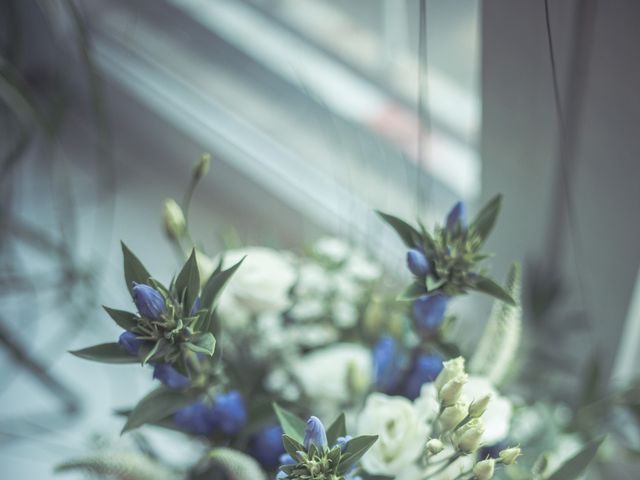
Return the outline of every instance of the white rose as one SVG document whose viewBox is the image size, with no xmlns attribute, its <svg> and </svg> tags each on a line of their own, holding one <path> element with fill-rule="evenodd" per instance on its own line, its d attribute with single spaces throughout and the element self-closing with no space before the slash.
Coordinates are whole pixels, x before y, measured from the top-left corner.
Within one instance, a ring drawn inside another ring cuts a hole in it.
<svg viewBox="0 0 640 480">
<path fill-rule="evenodd" d="M 316 263 L 305 263 L 299 267 L 298 278 L 295 288 L 295 293 L 299 296 L 323 296 L 327 294 L 331 287 L 331 280 L 329 275 L 326 270 Z"/>
<path fill-rule="evenodd" d="M 347 243 L 340 239 L 332 237 L 325 237 L 317 241 L 314 246 L 314 250 L 316 254 L 328 260 L 333 263 L 340 263 L 347 259 L 348 256 L 351 249 Z"/>
<path fill-rule="evenodd" d="M 507 437 L 509 433 L 513 408 L 511 402 L 506 398 L 501 396 L 488 380 L 484 377 L 470 375 L 467 382 L 462 389 L 460 400 L 468 405 L 475 400 L 479 400 L 487 395 L 491 396 L 488 406 L 481 418 L 485 427 L 485 431 L 482 437 L 482 443 L 486 445 L 494 445 Z M 437 393 L 436 388 L 433 383 L 426 384 L 422 387 L 420 396 L 416 400 L 416 404 L 426 403 L 437 401 Z"/>
<path fill-rule="evenodd" d="M 239 306 L 251 314 L 270 312 L 282 312 L 290 307 L 290 300 L 289 293 L 296 279 L 296 273 L 288 254 L 264 247 L 248 247 L 243 249 L 231 250 L 224 253 L 223 269 L 227 269 L 239 261 L 243 257 L 247 256 L 227 285 L 220 298 L 219 311 L 223 317 L 228 314 L 233 314 L 233 310 Z M 213 262 L 217 264 L 218 258 Z"/>
<path fill-rule="evenodd" d="M 365 379 L 370 385 L 372 374 L 372 365 L 370 351 L 361 345 L 349 343 L 339 343 L 334 345 L 315 351 L 300 358 L 292 367 L 293 373 L 307 395 L 313 399 L 316 404 L 320 405 L 324 403 L 331 406 L 337 406 L 350 400 L 350 388 L 348 384 L 349 369 L 355 369 L 356 374 Z"/>
<path fill-rule="evenodd" d="M 361 254 L 355 253 L 349 259 L 345 267 L 345 273 L 362 282 L 371 282 L 378 279 L 382 273 L 381 267 L 369 260 Z"/>
<path fill-rule="evenodd" d="M 389 475 L 394 477 L 413 465 L 424 450 L 426 442 L 431 431 L 431 426 L 421 419 L 412 402 L 403 397 L 393 397 L 378 393 L 373 393 L 368 397 L 364 408 L 359 417 L 357 430 L 359 434 L 376 434 L 380 437 L 362 459 L 362 466 L 367 473 L 382 475 Z"/>
</svg>

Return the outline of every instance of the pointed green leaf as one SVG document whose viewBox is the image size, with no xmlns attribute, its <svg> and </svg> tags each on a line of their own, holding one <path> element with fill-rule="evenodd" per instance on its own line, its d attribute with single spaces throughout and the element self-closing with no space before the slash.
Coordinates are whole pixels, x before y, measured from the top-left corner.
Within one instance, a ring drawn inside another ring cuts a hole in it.
<svg viewBox="0 0 640 480">
<path fill-rule="evenodd" d="M 416 229 L 404 221 L 394 216 L 376 210 L 376 213 L 388 224 L 395 230 L 405 244 L 410 248 L 414 248 L 420 244 L 421 235 L 419 233 Z"/>
<path fill-rule="evenodd" d="M 421 296 L 426 294 L 427 290 L 424 285 L 419 282 L 413 282 L 400 293 L 397 298 L 397 301 L 412 301 Z"/>
<path fill-rule="evenodd" d="M 153 346 L 144 356 L 143 358 L 142 365 L 146 365 L 155 355 L 159 353 L 160 349 L 165 346 L 167 342 L 164 338 L 160 338 Z"/>
<path fill-rule="evenodd" d="M 188 405 L 194 401 L 194 397 L 184 392 L 170 389 L 165 387 L 161 387 L 151 392 L 140 401 L 129 414 L 126 424 L 123 428 L 122 433 L 135 429 L 147 423 L 159 421 L 174 413 L 181 408 Z"/>
<path fill-rule="evenodd" d="M 125 279 L 128 291 L 131 292 L 133 282 L 145 284 L 148 284 L 150 275 L 142 263 L 122 241 L 121 244 L 123 255 L 124 269 Z"/>
<path fill-rule="evenodd" d="M 494 227 L 500 210 L 502 195 L 497 195 L 488 202 L 488 203 L 478 214 L 469 228 L 476 233 L 483 243 L 491 232 Z"/>
<path fill-rule="evenodd" d="M 223 270 L 213 274 L 211 276 L 206 283 L 203 289 L 202 296 L 202 307 L 210 310 L 215 309 L 218 299 L 224 288 L 235 272 L 240 266 L 246 257 L 243 257 L 241 260 L 227 270 Z"/>
<path fill-rule="evenodd" d="M 185 344 L 187 348 L 196 353 L 203 353 L 212 356 L 215 350 L 216 340 L 213 334 L 209 332 L 207 332 L 193 337 L 190 341 Z"/>
<path fill-rule="evenodd" d="M 117 343 L 105 343 L 74 351 L 68 352 L 80 358 L 103 363 L 120 364 L 125 364 L 138 363 L 139 359 L 135 356 L 128 353 Z"/>
<path fill-rule="evenodd" d="M 546 479 L 548 480 L 574 480 L 580 477 L 595 456 L 604 439 L 605 438 L 600 438 L 587 443 L 580 451 L 561 466 Z"/>
<path fill-rule="evenodd" d="M 299 456 L 297 452 L 305 450 L 303 445 L 289 436 L 285 434 L 282 437 L 283 445 L 285 449 L 289 455 L 296 460 Z"/>
<path fill-rule="evenodd" d="M 348 471 L 368 450 L 375 442 L 378 438 L 378 435 L 365 435 L 356 437 L 347 442 L 343 457 L 338 469 L 338 473 L 342 474 Z"/>
<path fill-rule="evenodd" d="M 499 285 L 490 278 L 478 275 L 472 287 L 475 290 L 492 296 L 510 305 L 515 306 L 516 304 L 512 297 Z"/>
<path fill-rule="evenodd" d="M 284 433 L 296 441 L 302 443 L 304 439 L 304 434 L 306 426 L 306 422 L 291 412 L 281 407 L 277 403 L 273 403 L 273 407 Z"/>
<path fill-rule="evenodd" d="M 103 308 L 110 316 L 115 322 L 119 326 L 124 329 L 129 331 L 136 327 L 138 322 L 138 318 L 137 315 L 131 312 L 109 308 L 110 307 L 103 306 Z"/>
<path fill-rule="evenodd" d="M 341 413 L 338 417 L 329 427 L 326 432 L 327 437 L 329 446 L 332 446 L 336 444 L 338 438 L 346 436 L 346 422 L 344 413 Z"/>
<path fill-rule="evenodd" d="M 188 314 L 192 307 L 194 302 L 198 296 L 200 291 L 199 274 L 196 258 L 196 253 L 194 248 L 189 258 L 178 275 L 175 282 L 175 288 L 179 298 L 184 300 L 183 307 L 185 312 Z"/>
</svg>

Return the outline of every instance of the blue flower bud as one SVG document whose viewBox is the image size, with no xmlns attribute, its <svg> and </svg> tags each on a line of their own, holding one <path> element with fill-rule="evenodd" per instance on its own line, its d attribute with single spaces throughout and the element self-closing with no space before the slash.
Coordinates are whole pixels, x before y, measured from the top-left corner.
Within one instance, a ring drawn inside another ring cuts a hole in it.
<svg viewBox="0 0 640 480">
<path fill-rule="evenodd" d="M 288 476 L 285 472 L 281 471 L 279 471 L 276 476 L 276 480 L 285 480 L 289 477 Z"/>
<path fill-rule="evenodd" d="M 129 331 L 124 331 L 119 337 L 118 344 L 126 351 L 131 355 L 137 356 L 142 343 L 135 334 Z"/>
<path fill-rule="evenodd" d="M 455 232 L 457 225 L 462 229 L 466 229 L 466 210 L 465 206 L 463 202 L 457 202 L 450 211 L 447 216 L 446 223 L 446 229 L 450 232 Z"/>
<path fill-rule="evenodd" d="M 227 393 L 216 396 L 210 417 L 216 428 L 229 435 L 235 435 L 243 428 L 247 420 L 247 414 L 243 398 L 239 392 L 234 390 Z"/>
<path fill-rule="evenodd" d="M 210 414 L 211 406 L 206 404 L 201 400 L 180 409 L 174 415 L 174 423 L 179 427 L 191 433 L 199 435 L 208 435 L 213 431 L 214 425 L 210 418 Z"/>
<path fill-rule="evenodd" d="M 291 456 L 290 454 L 286 453 L 284 453 L 279 457 L 279 461 L 280 465 L 293 465 L 297 463 Z"/>
<path fill-rule="evenodd" d="M 417 356 L 407 378 L 404 389 L 404 395 L 411 400 L 415 400 L 419 396 L 421 388 L 425 383 L 433 382 L 443 368 L 443 360 L 439 355 L 431 354 Z"/>
<path fill-rule="evenodd" d="M 345 435 L 347 436 L 342 436 L 337 438 L 336 443 L 337 446 L 340 446 L 342 452 L 344 452 L 346 448 L 347 444 L 352 438 L 350 435 Z"/>
<path fill-rule="evenodd" d="M 249 444 L 249 453 L 266 469 L 271 471 L 282 464 L 280 458 L 285 452 L 282 440 L 283 431 L 281 427 L 277 425 L 270 425 L 265 427 L 250 437 Z"/>
<path fill-rule="evenodd" d="M 402 371 L 405 359 L 398 347 L 396 340 L 390 336 L 382 336 L 373 348 L 374 379 L 377 390 L 388 394 L 393 393 L 396 389 L 402 376 Z"/>
<path fill-rule="evenodd" d="M 201 298 L 199 297 L 197 297 L 194 302 L 190 311 L 190 315 L 192 316 L 194 315 L 200 310 L 201 306 Z"/>
<path fill-rule="evenodd" d="M 321 450 L 328 447 L 328 442 L 324 425 L 322 423 L 317 417 L 311 416 L 308 420 L 306 425 L 304 439 L 303 443 L 306 450 L 308 450 L 312 444 Z"/>
<path fill-rule="evenodd" d="M 158 319 L 165 310 L 165 301 L 162 295 L 155 289 L 145 284 L 140 284 L 133 282 L 133 299 L 140 315 L 150 319 Z"/>
<path fill-rule="evenodd" d="M 412 274 L 418 277 L 424 277 L 428 274 L 430 269 L 428 260 L 425 255 L 421 250 L 413 248 L 415 249 L 410 249 L 407 253 L 407 265 Z"/>
<path fill-rule="evenodd" d="M 166 386 L 172 389 L 182 389 L 187 387 L 191 384 L 189 378 L 180 373 L 168 363 L 159 363 L 154 366 L 153 378 L 161 381 Z"/>
<path fill-rule="evenodd" d="M 433 295 L 423 295 L 414 301 L 412 309 L 412 318 L 417 329 L 420 333 L 428 335 L 432 334 L 442 323 L 448 302 L 448 297 L 442 294 L 435 294 Z"/>
</svg>

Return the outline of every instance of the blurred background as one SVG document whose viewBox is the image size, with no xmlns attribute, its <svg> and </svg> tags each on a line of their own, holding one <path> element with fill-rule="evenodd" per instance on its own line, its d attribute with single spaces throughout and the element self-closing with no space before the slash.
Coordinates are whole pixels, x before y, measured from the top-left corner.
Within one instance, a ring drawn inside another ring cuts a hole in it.
<svg viewBox="0 0 640 480">
<path fill-rule="evenodd" d="M 523 262 L 529 362 L 523 374 L 532 386 L 545 384 L 549 396 L 571 403 L 585 371 L 598 367 L 594 388 L 602 392 L 632 382 L 640 356 L 640 224 L 638 220 L 640 161 L 640 117 L 639 4 L 633 0 L 552 2 L 546 17 L 544 2 L 500 0 L 454 2 L 434 0 L 422 3 L 418 0 L 0 0 L 0 208 L 0 406 L 0 456 L 6 478 L 51 478 L 54 464 L 118 433 L 121 422 L 110 414 L 150 388 L 149 374 L 81 362 L 64 352 L 117 335 L 99 304 L 125 308 L 119 240 L 124 240 L 159 278 L 169 278 L 178 263 L 161 229 L 160 210 L 165 197 L 181 197 L 189 181 L 191 165 L 204 150 L 213 153 L 212 168 L 193 199 L 189 226 L 210 254 L 231 243 L 299 249 L 322 234 L 338 235 L 369 251 L 394 275 L 401 275 L 404 253 L 398 240 L 372 213 L 376 208 L 401 216 L 439 222 L 455 200 L 464 200 L 472 212 L 496 193 L 504 193 L 503 214 L 489 243 L 492 271 L 501 279 L 512 260 Z M 489 302 L 471 297 L 464 306 L 467 316 L 485 319 Z M 560 374 L 548 376 L 550 364 Z"/>
</svg>

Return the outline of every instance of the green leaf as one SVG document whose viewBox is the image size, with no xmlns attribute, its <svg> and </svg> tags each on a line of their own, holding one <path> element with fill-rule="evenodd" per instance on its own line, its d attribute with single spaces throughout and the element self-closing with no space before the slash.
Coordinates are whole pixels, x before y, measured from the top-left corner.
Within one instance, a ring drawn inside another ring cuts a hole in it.
<svg viewBox="0 0 640 480">
<path fill-rule="evenodd" d="M 490 295 L 510 305 L 514 306 L 517 304 L 510 295 L 499 285 L 490 278 L 479 275 L 477 275 L 476 279 L 472 288 L 477 291 Z"/>
<path fill-rule="evenodd" d="M 288 454 L 293 458 L 297 460 L 299 456 L 297 452 L 305 450 L 304 446 L 299 442 L 295 440 L 285 433 L 282 437 L 283 445 Z"/>
<path fill-rule="evenodd" d="M 347 442 L 345 450 L 337 472 L 342 474 L 349 470 L 368 450 L 375 442 L 379 437 L 376 435 L 366 435 L 362 436 L 356 437 Z"/>
<path fill-rule="evenodd" d="M 183 305 L 184 311 L 188 314 L 200 292 L 199 273 L 196 258 L 196 254 L 195 249 L 193 249 L 189 258 L 178 275 L 175 282 L 175 288 L 179 299 L 183 299 Z"/>
<path fill-rule="evenodd" d="M 417 230 L 409 224 L 398 218 L 393 216 L 376 210 L 376 213 L 388 224 L 395 230 L 405 244 L 410 248 L 414 248 L 420 244 L 421 236 Z"/>
<path fill-rule="evenodd" d="M 138 363 L 139 359 L 135 356 L 131 355 L 122 348 L 119 344 L 114 342 L 115 343 L 105 343 L 82 349 L 68 352 L 80 358 L 98 362 L 116 364 L 125 364 Z"/>
<path fill-rule="evenodd" d="M 413 282 L 400 293 L 397 298 L 397 301 L 411 301 L 427 293 L 427 290 L 424 285 L 419 282 Z"/>
<path fill-rule="evenodd" d="M 156 354 L 158 354 L 162 347 L 164 347 L 167 343 L 167 341 L 163 338 L 158 339 L 156 342 L 150 350 L 144 355 L 142 363 L 143 366 L 147 364 Z"/>
<path fill-rule="evenodd" d="M 306 422 L 291 412 L 279 406 L 277 403 L 273 403 L 273 407 L 284 433 L 299 443 L 303 443 L 304 439 L 304 434 L 306 426 Z"/>
<path fill-rule="evenodd" d="M 114 309 L 104 306 L 102 307 L 110 316 L 114 320 L 117 325 L 126 330 L 131 330 L 136 327 L 138 322 L 138 318 L 136 314 L 129 312 L 121 310 Z"/>
<path fill-rule="evenodd" d="M 194 398 L 184 392 L 170 389 L 165 387 L 161 387 L 151 392 L 140 401 L 129 414 L 127 421 L 121 433 L 124 433 L 139 427 L 147 423 L 151 423 L 159 421 L 174 413 L 181 408 L 193 402 Z"/>
<path fill-rule="evenodd" d="M 196 353 L 203 353 L 212 356 L 215 350 L 216 340 L 213 334 L 209 332 L 207 332 L 195 336 L 188 342 L 184 344 L 187 348 Z"/>
<path fill-rule="evenodd" d="M 329 427 L 326 432 L 328 443 L 331 446 L 336 444 L 338 438 L 346 436 L 346 422 L 344 413 L 341 413 L 336 419 Z"/>
<path fill-rule="evenodd" d="M 501 207 L 502 195 L 495 195 L 478 214 L 472 223 L 470 227 L 480 239 L 482 245 L 494 227 Z"/>
<path fill-rule="evenodd" d="M 145 284 L 148 284 L 150 275 L 142 263 L 122 241 L 121 243 L 123 253 L 124 269 L 125 279 L 128 291 L 131 292 L 133 282 Z"/>
<path fill-rule="evenodd" d="M 243 257 L 241 260 L 227 270 L 223 270 L 213 274 L 211 276 L 207 281 L 203 289 L 202 296 L 202 307 L 211 310 L 215 308 L 218 299 L 224 288 L 237 269 L 238 269 L 246 257 Z"/>
<path fill-rule="evenodd" d="M 601 444 L 603 443 L 604 437 L 596 439 L 586 444 L 580 451 L 561 466 L 546 479 L 549 480 L 573 480 L 578 478 L 586 469 L 589 464 L 595 456 Z"/>
</svg>

